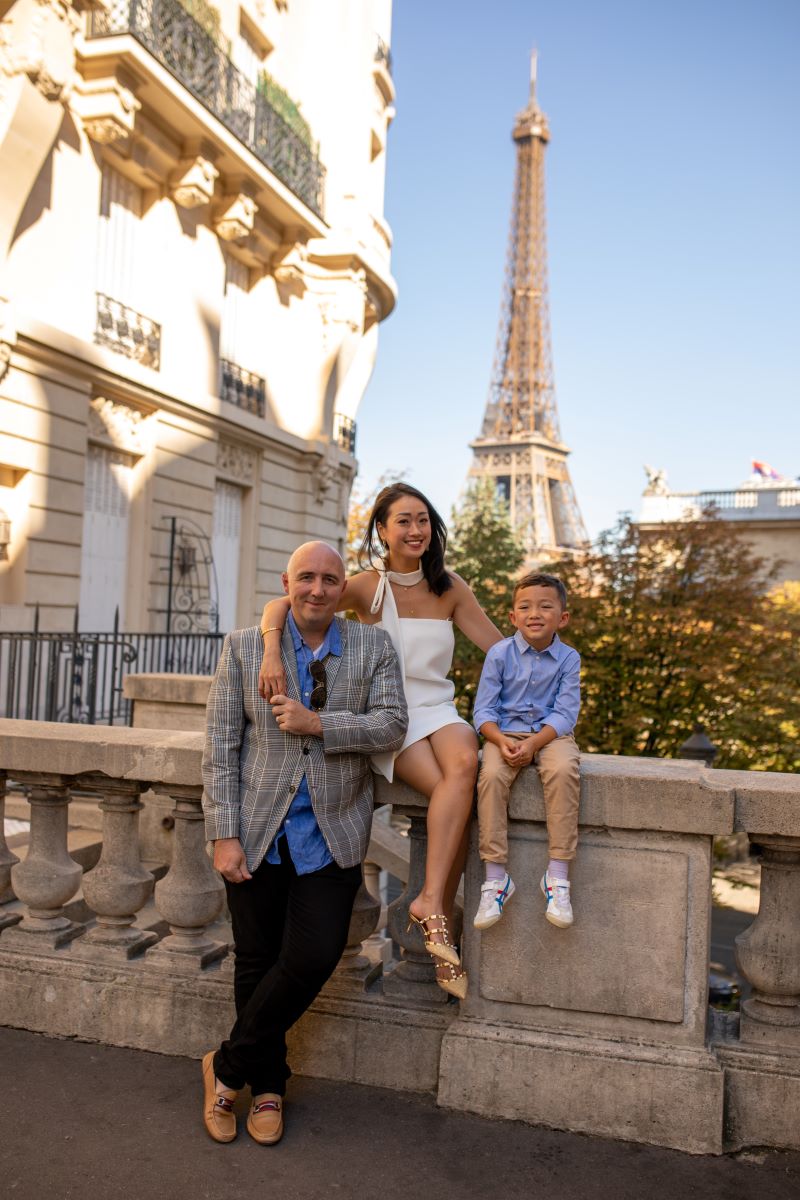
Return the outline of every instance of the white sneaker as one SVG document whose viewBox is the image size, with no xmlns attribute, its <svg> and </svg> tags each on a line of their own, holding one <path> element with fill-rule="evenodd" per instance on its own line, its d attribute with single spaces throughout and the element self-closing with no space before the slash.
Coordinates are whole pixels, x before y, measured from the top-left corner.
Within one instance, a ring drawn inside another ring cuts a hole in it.
<svg viewBox="0 0 800 1200">
<path fill-rule="evenodd" d="M 476 929 L 487 929 L 499 921 L 503 914 L 504 905 L 513 895 L 516 887 L 507 872 L 502 879 L 486 881 L 481 888 L 481 899 L 473 923 Z"/>
<path fill-rule="evenodd" d="M 569 927 L 573 922 L 573 912 L 570 899 L 570 882 L 555 878 L 546 872 L 541 879 L 541 891 L 547 900 L 546 919 L 558 927 L 563 928 Z"/>
</svg>

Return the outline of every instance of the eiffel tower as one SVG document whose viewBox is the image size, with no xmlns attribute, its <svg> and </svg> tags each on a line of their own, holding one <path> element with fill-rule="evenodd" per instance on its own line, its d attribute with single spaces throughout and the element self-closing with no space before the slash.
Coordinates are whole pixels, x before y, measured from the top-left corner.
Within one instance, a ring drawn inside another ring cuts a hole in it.
<svg viewBox="0 0 800 1200">
<path fill-rule="evenodd" d="M 532 55 L 529 104 L 516 118 L 512 136 L 517 145 L 517 164 L 506 272 L 495 360 L 481 435 L 469 444 L 474 453 L 469 477 L 490 477 L 509 506 L 511 523 L 525 547 L 527 566 L 548 558 L 578 553 L 589 543 L 567 467 L 568 447 L 561 441 L 553 376 L 547 284 L 544 155 L 550 136 L 548 122 L 536 99 L 536 52 Z"/>
</svg>

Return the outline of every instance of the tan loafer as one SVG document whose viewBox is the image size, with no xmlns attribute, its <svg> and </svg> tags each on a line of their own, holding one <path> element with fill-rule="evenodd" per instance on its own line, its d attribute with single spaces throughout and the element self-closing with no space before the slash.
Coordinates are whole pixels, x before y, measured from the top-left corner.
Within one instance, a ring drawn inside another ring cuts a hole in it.
<svg viewBox="0 0 800 1200">
<path fill-rule="evenodd" d="M 225 1088 L 220 1094 L 216 1090 L 216 1080 L 213 1068 L 214 1051 L 209 1051 L 202 1060 L 202 1067 L 204 1090 L 203 1120 L 206 1130 L 215 1141 L 225 1143 L 233 1141 L 237 1137 L 236 1118 L 232 1108 L 238 1092 Z"/>
<path fill-rule="evenodd" d="M 283 1134 L 283 1101 L 279 1095 L 271 1093 L 263 1093 L 253 1098 L 247 1120 L 247 1131 L 256 1142 L 266 1145 L 278 1142 Z"/>
</svg>

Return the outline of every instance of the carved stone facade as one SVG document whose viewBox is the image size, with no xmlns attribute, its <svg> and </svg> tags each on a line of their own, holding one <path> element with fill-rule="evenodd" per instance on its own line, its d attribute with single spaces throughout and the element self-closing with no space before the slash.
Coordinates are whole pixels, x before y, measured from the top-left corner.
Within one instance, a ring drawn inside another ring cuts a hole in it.
<svg viewBox="0 0 800 1200">
<path fill-rule="evenodd" d="M 236 624 L 250 623 L 276 589 L 288 556 L 299 542 L 316 536 L 343 546 L 355 458 L 355 418 L 377 354 L 378 325 L 394 307 L 396 290 L 389 264 L 390 232 L 383 216 L 386 129 L 394 114 L 392 79 L 374 47 L 390 41 L 391 0 L 367 0 L 354 24 L 350 0 L 331 0 L 308 19 L 308 4 L 261 0 L 247 8 L 247 45 L 236 0 L 219 0 L 220 40 L 197 39 L 192 16 L 174 0 L 156 9 L 140 0 L 124 6 L 92 0 L 7 0 L 0 32 L 0 422 L 17 434 L 0 447 L 0 506 L 10 517 L 8 560 L 0 563 L 0 623 L 26 629 L 38 604 L 41 629 L 67 629 L 87 591 L 119 605 L 127 629 L 162 630 L 170 569 L 170 529 L 191 523 L 219 558 Z M 290 127 L 259 82 L 264 69 L 296 104 L 303 120 Z M 204 92 L 204 80 L 225 77 L 227 89 Z M 167 14 L 174 37 L 156 26 Z"/>
</svg>

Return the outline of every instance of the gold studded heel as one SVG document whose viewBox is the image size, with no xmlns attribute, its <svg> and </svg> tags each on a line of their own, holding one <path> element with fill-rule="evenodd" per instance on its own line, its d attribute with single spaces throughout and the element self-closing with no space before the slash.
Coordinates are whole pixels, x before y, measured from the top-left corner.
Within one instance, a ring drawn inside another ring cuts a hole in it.
<svg viewBox="0 0 800 1200">
<path fill-rule="evenodd" d="M 457 952 L 450 942 L 447 927 L 447 918 L 442 914 L 432 914 L 420 919 L 409 911 L 409 922 L 407 928 L 407 932 L 411 930 L 412 924 L 417 926 L 423 934 L 425 949 L 435 958 L 456 967 L 460 966 L 460 959 Z M 435 934 L 441 934 L 443 942 L 434 942 L 431 936 Z M 442 922 L 437 927 L 429 924 L 434 921 Z"/>
<path fill-rule="evenodd" d="M 437 973 L 436 980 L 439 987 L 449 994 L 460 1000 L 465 1000 L 468 984 L 468 975 L 462 968 L 459 973 L 451 963 L 442 963 L 437 966 L 437 972 L 440 968 L 445 973 L 442 978 Z"/>
</svg>

